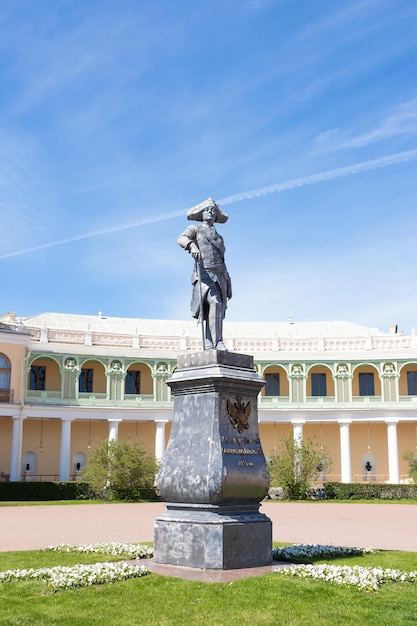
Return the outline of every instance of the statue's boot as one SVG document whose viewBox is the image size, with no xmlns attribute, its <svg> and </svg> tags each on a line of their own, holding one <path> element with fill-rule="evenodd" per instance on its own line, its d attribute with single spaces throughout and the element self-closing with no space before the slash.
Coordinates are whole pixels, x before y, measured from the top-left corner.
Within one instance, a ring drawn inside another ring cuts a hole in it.
<svg viewBox="0 0 417 626">
<path fill-rule="evenodd" d="M 212 311 L 209 315 L 207 327 L 206 344 L 206 349 L 213 349 L 224 350 L 226 349 L 223 342 L 222 332 L 223 322 L 223 316 L 216 311 Z"/>
</svg>

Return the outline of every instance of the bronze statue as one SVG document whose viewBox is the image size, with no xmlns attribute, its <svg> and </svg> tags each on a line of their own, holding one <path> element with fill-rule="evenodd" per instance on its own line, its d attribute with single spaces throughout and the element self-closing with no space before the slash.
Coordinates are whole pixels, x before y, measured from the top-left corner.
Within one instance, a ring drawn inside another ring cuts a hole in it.
<svg viewBox="0 0 417 626">
<path fill-rule="evenodd" d="M 229 217 L 220 208 L 213 199 L 210 198 L 189 210 L 186 217 L 193 221 L 202 222 L 202 224 L 189 226 L 178 238 L 178 244 L 190 253 L 195 260 L 195 264 L 191 279 L 193 287 L 191 306 L 192 316 L 199 319 L 205 328 L 203 328 L 203 346 L 204 350 L 216 349 L 225 350 L 223 339 L 223 322 L 227 306 L 227 300 L 232 297 L 231 281 L 224 260 L 225 247 L 223 239 L 217 232 L 214 226 L 214 222 L 225 223 Z"/>
</svg>

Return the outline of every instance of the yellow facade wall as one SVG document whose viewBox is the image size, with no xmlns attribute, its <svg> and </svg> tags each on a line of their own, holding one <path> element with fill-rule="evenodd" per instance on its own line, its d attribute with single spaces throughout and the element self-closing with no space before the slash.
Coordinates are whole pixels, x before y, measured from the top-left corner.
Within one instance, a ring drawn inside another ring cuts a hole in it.
<svg viewBox="0 0 417 626">
<path fill-rule="evenodd" d="M 409 469 L 408 462 L 402 458 L 405 452 L 412 452 L 413 454 L 417 454 L 417 419 L 415 422 L 401 423 L 397 425 L 399 457 L 399 467 L 400 479 L 409 475 Z"/>
<path fill-rule="evenodd" d="M 11 455 L 12 427 L 13 428 L 12 422 L 12 418 L 0 418 L 1 435 L 0 440 L 0 475 L 2 471 L 8 475 L 10 469 Z"/>
<path fill-rule="evenodd" d="M 22 464 L 26 453 L 31 452 L 36 455 L 36 475 L 42 475 L 44 480 L 54 480 L 59 478 L 60 446 L 61 424 L 60 420 L 48 419 L 50 420 L 32 419 L 25 419 L 23 426 L 22 449 Z M 41 439 L 42 441 L 42 450 L 41 447 Z M 24 471 L 24 466 L 21 470 Z"/>
<path fill-rule="evenodd" d="M 303 430 L 303 438 L 305 441 L 309 439 L 313 441 L 315 445 L 319 450 L 321 447 L 326 451 L 331 462 L 327 470 L 327 476 L 328 480 L 340 480 L 341 465 L 340 462 L 340 430 L 338 424 L 332 423 L 305 423 Z"/>
<path fill-rule="evenodd" d="M 259 428 L 259 433 L 262 447 L 265 457 L 268 459 L 273 451 L 278 447 L 281 440 L 286 437 L 292 430 L 292 425 L 287 423 L 262 423 Z"/>
</svg>

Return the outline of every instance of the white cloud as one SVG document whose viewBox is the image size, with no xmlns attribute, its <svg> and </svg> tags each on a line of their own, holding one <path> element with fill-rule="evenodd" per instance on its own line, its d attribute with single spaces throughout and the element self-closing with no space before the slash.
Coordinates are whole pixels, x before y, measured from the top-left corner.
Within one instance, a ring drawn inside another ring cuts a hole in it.
<svg viewBox="0 0 417 626">
<path fill-rule="evenodd" d="M 35 239 L 53 236 L 56 210 L 53 206 L 55 198 L 49 186 L 47 176 L 42 165 L 43 159 L 43 153 L 36 141 L 29 137 L 18 133 L 10 134 L 0 131 L 0 217 L 2 237 L 2 251 L 7 257 L 8 252 L 19 249 Z"/>
<path fill-rule="evenodd" d="M 241 192 L 218 200 L 220 205 L 227 205 L 279 192 L 293 189 L 321 182 L 330 181 L 340 177 L 349 176 L 368 171 L 382 168 L 417 159 L 417 149 L 390 155 L 340 168 L 319 173 L 259 188 Z M 27 254 L 88 239 L 96 238 L 101 236 L 128 230 L 173 219 L 186 214 L 186 208 L 168 213 L 162 213 L 149 215 L 128 223 L 120 223 L 107 227 L 65 238 L 61 238 L 48 243 L 44 243 L 26 248 L 10 251 L 0 255 L 0 259 L 4 259 Z"/>
<path fill-rule="evenodd" d="M 361 132 L 357 133 L 345 131 L 338 129 L 330 129 L 321 134 L 316 138 L 315 143 L 319 151 L 333 151 L 351 148 L 364 147 L 393 137 L 404 136 L 407 138 L 414 138 L 417 132 L 417 97 L 391 107 L 389 110 L 371 119 L 359 121 L 359 125 L 366 128 Z"/>
</svg>

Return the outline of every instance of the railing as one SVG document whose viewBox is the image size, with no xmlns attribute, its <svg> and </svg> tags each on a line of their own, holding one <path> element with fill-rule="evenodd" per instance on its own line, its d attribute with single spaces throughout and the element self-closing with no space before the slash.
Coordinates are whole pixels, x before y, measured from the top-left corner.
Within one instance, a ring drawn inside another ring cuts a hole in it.
<svg viewBox="0 0 417 626">
<path fill-rule="evenodd" d="M 320 351 L 335 352 L 373 350 L 398 350 L 415 348 L 417 344 L 417 336 L 397 335 L 371 335 L 364 337 L 313 337 L 309 338 L 279 337 L 250 338 L 230 336 L 226 339 L 229 349 L 250 354 L 256 352 L 315 352 Z M 201 349 L 201 339 L 193 336 L 168 336 L 107 333 L 58 329 L 42 329 L 28 326 L 24 328 L 32 335 L 32 341 L 84 345 L 114 346 L 151 349 L 163 349 L 171 351 Z"/>
<path fill-rule="evenodd" d="M 159 403 L 154 394 L 123 394 L 121 400 L 110 399 L 105 392 L 79 392 L 77 398 L 65 398 L 60 391 L 42 390 L 27 390 L 25 400 L 31 404 L 66 405 L 83 406 L 98 405 L 119 406 L 125 404 L 129 406 L 135 405 L 142 406 Z M 259 394 L 259 404 L 265 408 L 269 406 L 273 407 L 283 405 L 302 405 L 319 407 L 325 404 L 329 409 L 331 405 L 340 407 L 350 405 L 372 405 L 391 406 L 405 403 L 417 407 L 417 395 L 399 397 L 398 401 L 383 401 L 382 396 L 353 396 L 351 402 L 337 401 L 336 396 L 306 396 L 304 400 L 292 402 L 289 396 L 267 396 Z M 0 402 L 13 402 L 13 390 L 0 390 L 0 392 L 6 392 Z M 163 404 L 171 406 L 173 400 L 162 400 Z"/>
<path fill-rule="evenodd" d="M 389 478 L 388 474 L 362 474 L 352 474 L 350 483 L 354 483 L 367 484 L 367 483 L 386 484 L 390 484 Z M 314 485 L 317 486 L 323 485 L 324 483 L 331 482 L 342 482 L 341 474 L 326 474 L 323 476 L 319 476 L 315 482 L 314 480 Z M 400 484 L 409 484 L 411 480 L 408 474 L 402 474 L 400 477 Z"/>
<path fill-rule="evenodd" d="M 406 403 L 404 402 L 411 403 L 416 403 L 417 405 L 417 395 L 409 395 L 405 396 L 399 396 L 399 402 L 402 403 Z"/>
<path fill-rule="evenodd" d="M 127 402 L 136 402 L 140 403 L 144 401 L 146 402 L 153 401 L 155 399 L 153 394 L 142 394 L 138 395 L 132 394 L 125 394 L 124 397 L 124 401 Z"/>
<path fill-rule="evenodd" d="M 0 389 L 0 402 L 7 403 L 13 403 L 14 391 L 11 389 Z"/>
<path fill-rule="evenodd" d="M 45 482 L 60 481 L 60 477 L 59 474 L 33 474 L 29 472 L 25 472 L 20 475 L 21 482 Z M 76 482 L 82 480 L 82 474 L 78 472 L 70 473 L 69 481 L 64 482 Z"/>
<path fill-rule="evenodd" d="M 68 398 L 62 397 L 61 391 L 35 390 L 27 390 L 25 400 L 30 404 L 64 405 L 77 406 L 119 406 L 125 404 L 130 406 L 134 404 L 143 406 L 156 403 L 154 394 L 125 394 L 120 400 L 110 399 L 106 393 L 83 392 L 79 392 L 77 398 Z M 162 402 L 166 405 L 168 401 L 166 400 Z"/>
<path fill-rule="evenodd" d="M 78 395 L 78 399 L 82 401 L 87 400 L 107 400 L 108 396 L 105 392 L 79 392 Z"/>
<path fill-rule="evenodd" d="M 262 395 L 258 398 L 260 398 L 260 403 L 263 404 L 274 404 L 272 405 L 281 404 L 287 404 L 291 401 L 290 400 L 289 396 L 266 396 Z"/>
<path fill-rule="evenodd" d="M 60 481 L 59 474 L 33 474 L 29 472 L 23 472 L 20 477 L 22 482 L 43 482 Z"/>
<path fill-rule="evenodd" d="M 61 398 L 61 391 L 41 390 L 26 390 L 26 397 L 29 399 L 38 399 L 42 400 L 51 399 L 57 399 Z"/>
</svg>

